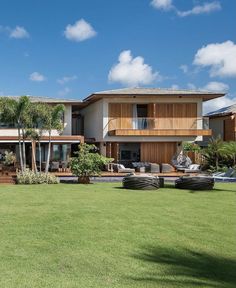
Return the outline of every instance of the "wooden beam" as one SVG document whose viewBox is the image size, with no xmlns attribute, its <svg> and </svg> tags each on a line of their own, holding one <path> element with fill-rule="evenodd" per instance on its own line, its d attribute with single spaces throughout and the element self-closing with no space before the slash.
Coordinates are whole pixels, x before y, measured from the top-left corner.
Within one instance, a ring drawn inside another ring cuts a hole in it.
<svg viewBox="0 0 236 288">
<path fill-rule="evenodd" d="M 211 136 L 212 134 L 212 130 L 210 129 L 160 129 L 162 130 L 155 129 L 151 130 L 151 129 L 140 130 L 132 129 L 118 129 L 110 131 L 109 132 L 109 136 Z"/>
</svg>

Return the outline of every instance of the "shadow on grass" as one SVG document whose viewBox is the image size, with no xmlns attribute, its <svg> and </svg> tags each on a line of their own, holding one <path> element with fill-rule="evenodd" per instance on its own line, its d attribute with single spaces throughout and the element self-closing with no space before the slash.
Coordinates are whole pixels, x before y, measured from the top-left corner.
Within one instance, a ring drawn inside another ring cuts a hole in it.
<svg viewBox="0 0 236 288">
<path fill-rule="evenodd" d="M 134 278 L 131 279 L 138 281 L 151 281 L 164 285 L 169 283 L 171 288 L 173 285 L 177 285 L 181 287 L 197 286 L 231 288 L 236 286 L 236 260 L 216 256 L 201 252 L 196 252 L 189 249 L 183 249 L 178 251 L 173 249 L 157 248 L 148 248 L 143 253 L 133 256 L 137 259 L 154 264 L 158 264 L 158 266 L 154 265 L 148 269 L 145 276 Z"/>
</svg>

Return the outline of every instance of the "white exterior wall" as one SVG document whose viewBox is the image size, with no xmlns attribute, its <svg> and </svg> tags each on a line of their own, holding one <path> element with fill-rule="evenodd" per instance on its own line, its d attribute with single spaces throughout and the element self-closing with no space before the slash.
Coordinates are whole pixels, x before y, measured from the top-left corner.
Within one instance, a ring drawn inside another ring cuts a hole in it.
<svg viewBox="0 0 236 288">
<path fill-rule="evenodd" d="M 104 114 L 103 107 L 104 109 L 103 101 L 102 99 L 98 101 L 91 104 L 79 112 L 84 116 L 84 133 L 85 138 L 95 138 L 96 142 L 102 142 L 103 140 L 103 120 Z"/>
<path fill-rule="evenodd" d="M 65 105 L 64 120 L 64 129 L 62 135 L 72 135 L 72 105 Z"/>
</svg>

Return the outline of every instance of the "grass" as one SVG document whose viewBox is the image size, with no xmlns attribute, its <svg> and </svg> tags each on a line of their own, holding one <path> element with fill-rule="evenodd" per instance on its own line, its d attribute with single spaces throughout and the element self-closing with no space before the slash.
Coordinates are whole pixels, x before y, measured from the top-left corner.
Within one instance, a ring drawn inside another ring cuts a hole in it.
<svg viewBox="0 0 236 288">
<path fill-rule="evenodd" d="M 180 190 L 170 187 L 156 191 L 131 191 L 120 189 L 118 183 L 98 183 L 89 185 L 75 185 L 71 184 L 24 186 L 0 186 L 0 287 L 7 288 L 14 287 L 21 288 L 48 287 L 52 288 L 69 287 L 90 288 L 137 287 L 221 287 L 228 288 L 236 286 L 235 231 L 236 218 L 235 199 L 236 184 L 217 184 L 215 191 L 196 192 Z"/>
</svg>

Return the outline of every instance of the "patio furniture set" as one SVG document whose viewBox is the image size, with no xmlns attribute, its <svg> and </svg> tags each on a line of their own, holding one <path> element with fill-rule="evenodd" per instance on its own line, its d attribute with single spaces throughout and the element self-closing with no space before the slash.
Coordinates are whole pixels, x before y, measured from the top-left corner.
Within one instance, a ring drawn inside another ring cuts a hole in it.
<svg viewBox="0 0 236 288">
<path fill-rule="evenodd" d="M 122 164 L 114 163 L 110 163 L 108 168 L 110 172 L 125 173 L 132 173 L 136 172 L 143 173 L 167 173 L 174 172 L 175 170 L 175 168 L 171 165 L 167 163 L 157 164 L 158 163 L 140 162 L 133 162 L 132 165 L 133 168 L 128 168 L 126 167 Z"/>
<path fill-rule="evenodd" d="M 69 166 L 68 161 L 51 161 L 49 165 L 49 171 L 52 172 L 70 172 L 70 170 Z M 46 162 L 42 162 L 41 169 L 44 171 L 46 167 Z M 37 165 L 38 170 L 39 169 L 39 165 Z"/>
</svg>

